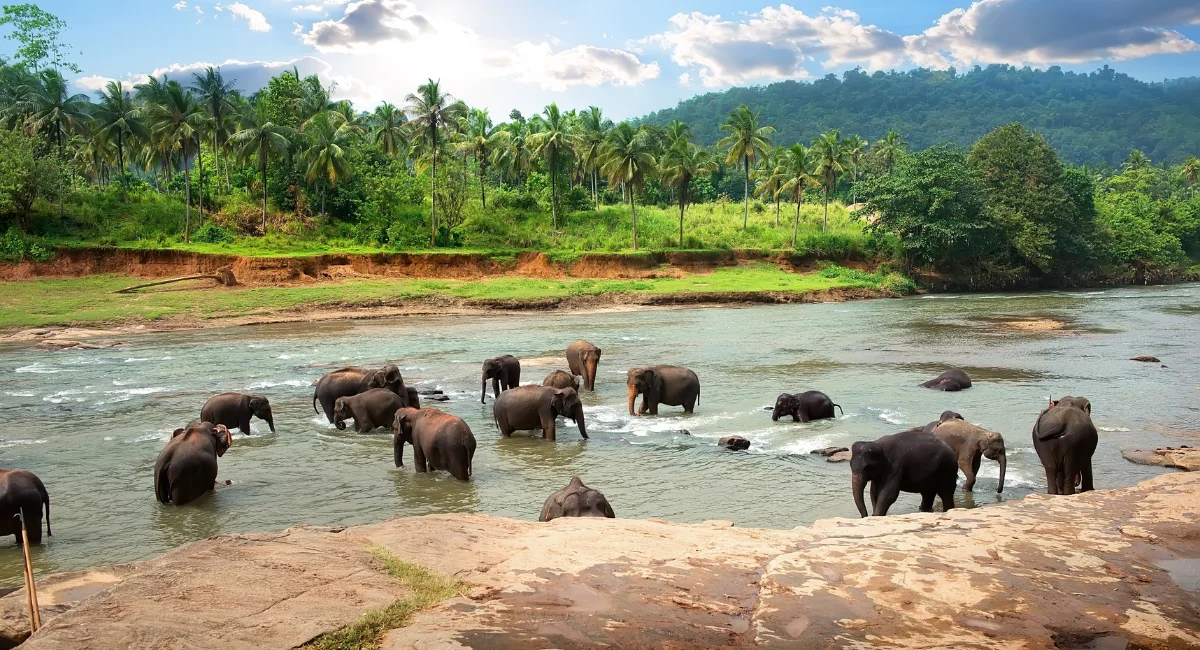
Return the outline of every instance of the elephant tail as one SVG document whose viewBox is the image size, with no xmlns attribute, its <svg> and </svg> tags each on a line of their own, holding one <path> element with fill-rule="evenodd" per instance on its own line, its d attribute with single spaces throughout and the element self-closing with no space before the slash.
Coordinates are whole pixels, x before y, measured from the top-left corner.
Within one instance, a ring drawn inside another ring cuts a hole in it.
<svg viewBox="0 0 1200 650">
<path fill-rule="evenodd" d="M 50 501 L 48 492 L 40 479 L 34 476 L 34 483 L 40 494 L 45 508 L 46 524 L 47 534 L 52 537 L 50 514 Z"/>
<path fill-rule="evenodd" d="M 159 467 L 156 477 L 155 487 L 156 497 L 159 502 L 167 505 L 170 501 L 170 487 L 168 478 L 169 462 Z"/>
<path fill-rule="evenodd" d="M 844 415 L 844 411 L 840 405 L 833 402 L 832 406 L 837 407 L 839 411 L 842 415 Z"/>
<path fill-rule="evenodd" d="M 318 394 L 316 390 L 314 390 L 312 401 L 313 408 L 315 413 L 321 413 L 317 408 L 317 404 Z"/>
</svg>

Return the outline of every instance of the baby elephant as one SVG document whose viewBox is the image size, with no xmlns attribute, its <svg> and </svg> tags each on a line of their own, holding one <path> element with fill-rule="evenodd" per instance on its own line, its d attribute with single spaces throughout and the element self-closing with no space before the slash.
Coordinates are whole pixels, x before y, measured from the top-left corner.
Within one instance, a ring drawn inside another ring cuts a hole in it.
<svg viewBox="0 0 1200 650">
<path fill-rule="evenodd" d="M 356 432 L 367 433 L 377 428 L 390 426 L 394 421 L 396 410 L 405 407 L 405 401 L 393 391 L 385 388 L 376 388 L 353 396 L 337 398 L 334 407 L 334 425 L 340 430 L 346 430 L 346 419 L 354 419 Z"/>
<path fill-rule="evenodd" d="M 921 384 L 922 387 L 931 388 L 937 390 L 951 392 L 968 389 L 973 385 L 966 372 L 960 369 L 954 368 L 946 371 L 934 378 Z"/>
<path fill-rule="evenodd" d="M 229 392 L 210 397 L 203 405 L 199 421 L 223 425 L 230 429 L 237 428 L 244 434 L 251 434 L 250 423 L 251 417 L 255 416 L 267 423 L 272 433 L 276 432 L 271 407 L 267 398 L 263 395 Z"/>
<path fill-rule="evenodd" d="M 999 476 L 996 492 L 1002 493 L 1006 470 L 1006 453 L 1004 440 L 1001 434 L 967 423 L 959 417 L 946 419 L 933 428 L 933 433 L 946 443 L 954 452 L 957 458 L 958 466 L 965 478 L 963 491 L 973 491 L 982 456 L 999 462 Z"/>
<path fill-rule="evenodd" d="M 615 518 L 614 512 L 604 495 L 599 491 L 584 485 L 579 477 L 575 476 L 567 486 L 553 493 L 545 502 L 539 517 L 539 522 L 547 522 L 559 517 L 596 517 Z"/>
<path fill-rule="evenodd" d="M 184 505 L 213 490 L 218 471 L 217 459 L 227 451 L 231 444 L 231 435 L 224 425 L 193 421 L 185 428 L 175 429 L 171 439 L 161 452 L 155 463 L 155 490 L 157 499 L 164 504 Z"/>
<path fill-rule="evenodd" d="M 19 469 L 13 470 L 0 470 L 0 536 L 13 534 L 18 545 L 22 543 L 21 522 L 15 517 L 19 511 L 23 518 L 30 543 L 40 545 L 42 538 L 41 524 L 43 506 L 45 510 L 46 533 L 52 536 L 50 525 L 50 503 L 47 490 L 39 478 L 31 472 Z"/>
<path fill-rule="evenodd" d="M 494 396 L 498 398 L 501 392 L 519 386 L 521 368 L 519 360 L 512 356 L 506 354 L 486 360 L 483 364 L 482 371 L 482 385 L 481 404 L 485 403 L 487 380 L 492 379 Z"/>
<path fill-rule="evenodd" d="M 395 467 L 403 466 L 403 447 L 405 443 L 413 444 L 416 473 L 424 473 L 430 470 L 446 470 L 459 480 L 468 481 L 472 472 L 472 460 L 476 447 L 476 441 L 471 430 L 464 420 L 436 409 L 400 408 L 395 415 L 394 426 L 395 432 L 393 440 Z"/>
<path fill-rule="evenodd" d="M 555 370 L 545 377 L 542 385 L 561 389 L 564 388 L 571 388 L 578 391 L 580 387 L 578 378 L 562 370 Z"/>
<path fill-rule="evenodd" d="M 792 416 L 794 422 L 806 422 L 819 419 L 830 419 L 835 417 L 834 409 L 835 405 L 841 411 L 840 405 L 835 404 L 825 393 L 818 391 L 808 391 L 803 393 L 791 394 L 786 393 L 779 395 L 772 413 L 772 420 L 777 421 L 782 417 Z"/>
</svg>

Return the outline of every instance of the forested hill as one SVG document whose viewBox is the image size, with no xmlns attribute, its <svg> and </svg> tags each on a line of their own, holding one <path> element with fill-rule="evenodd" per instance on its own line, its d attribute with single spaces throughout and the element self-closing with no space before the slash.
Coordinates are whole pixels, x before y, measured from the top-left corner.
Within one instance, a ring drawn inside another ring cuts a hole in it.
<svg viewBox="0 0 1200 650">
<path fill-rule="evenodd" d="M 734 108 L 743 103 L 762 113 L 759 123 L 774 126 L 776 144 L 807 143 L 828 129 L 840 129 L 844 135 L 857 134 L 872 142 L 890 130 L 898 131 L 914 150 L 945 142 L 968 146 L 997 126 L 1019 122 L 1046 137 L 1068 162 L 1118 165 L 1134 147 L 1142 150 L 1156 163 L 1179 163 L 1200 150 L 1200 78 L 1194 77 L 1162 83 L 1145 83 L 1107 67 L 1089 74 L 1065 73 L 1056 67 L 1041 71 L 993 65 L 966 73 L 921 69 L 911 71 L 867 74 L 858 70 L 846 72 L 841 80 L 832 74 L 813 82 L 786 81 L 763 87 L 737 88 L 700 95 L 645 117 L 646 123 L 665 124 L 676 119 L 689 123 L 700 144 L 712 144 L 721 136 L 719 126 Z"/>
</svg>

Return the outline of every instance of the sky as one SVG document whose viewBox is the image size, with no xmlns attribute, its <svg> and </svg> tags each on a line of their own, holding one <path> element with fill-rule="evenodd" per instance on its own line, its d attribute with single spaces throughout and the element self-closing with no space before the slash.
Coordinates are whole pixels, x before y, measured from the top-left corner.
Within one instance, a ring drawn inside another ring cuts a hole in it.
<svg viewBox="0 0 1200 650">
<path fill-rule="evenodd" d="M 812 79 L 858 67 L 866 71 L 955 66 L 962 72 L 977 64 L 1003 63 L 1089 72 L 1106 64 L 1147 82 L 1200 74 L 1200 0 L 826 0 L 773 5 L 760 2 L 692 0 L 686 2 L 611 0 L 605 2 L 466 0 L 250 0 L 123 0 L 119 2 L 41 0 L 38 5 L 68 22 L 63 36 L 82 71 L 73 81 L 80 91 L 94 93 L 112 78 L 136 84 L 150 74 L 190 81 L 193 72 L 216 64 L 246 92 L 260 88 L 270 76 L 292 67 L 335 84 L 334 97 L 352 100 L 365 111 L 384 100 L 403 106 L 407 95 L 428 78 L 440 79 L 443 90 L 471 105 L 485 107 L 500 122 L 515 108 L 530 116 L 554 100 L 565 109 L 598 105 L 615 120 L 638 116 L 699 94 L 738 85 L 759 85 L 787 79 Z M 10 53 L 15 45 L 3 41 L 0 52 Z"/>
</svg>

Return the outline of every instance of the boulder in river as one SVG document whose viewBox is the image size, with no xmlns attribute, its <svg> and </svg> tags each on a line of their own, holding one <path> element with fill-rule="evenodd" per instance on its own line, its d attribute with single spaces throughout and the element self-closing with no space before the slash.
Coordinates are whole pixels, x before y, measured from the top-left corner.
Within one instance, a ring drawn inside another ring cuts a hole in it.
<svg viewBox="0 0 1200 650">
<path fill-rule="evenodd" d="M 845 447 L 832 446 L 824 448 L 811 450 L 809 453 L 826 457 L 830 457 L 841 452 L 849 452 L 849 449 Z"/>
<path fill-rule="evenodd" d="M 718 442 L 719 446 L 734 451 L 740 451 L 748 449 L 750 446 L 750 441 L 741 436 L 733 435 L 720 438 Z"/>
<path fill-rule="evenodd" d="M 1160 359 L 1156 357 L 1147 355 L 1137 356 L 1131 358 L 1130 360 L 1134 361 L 1150 363 L 1160 363 Z"/>
<path fill-rule="evenodd" d="M 847 450 L 834 453 L 826 458 L 826 462 L 835 463 L 849 461 L 852 457 L 852 451 Z"/>
<path fill-rule="evenodd" d="M 1194 448 L 1185 446 L 1178 448 L 1169 447 L 1150 450 L 1132 449 L 1121 451 L 1122 456 L 1127 460 L 1136 464 L 1161 466 L 1189 471 L 1200 471 L 1200 448 Z"/>
</svg>

